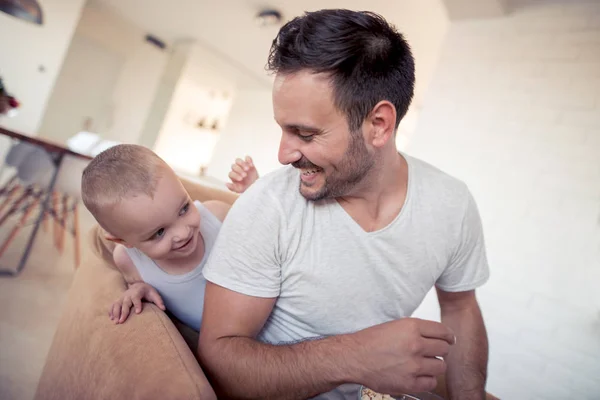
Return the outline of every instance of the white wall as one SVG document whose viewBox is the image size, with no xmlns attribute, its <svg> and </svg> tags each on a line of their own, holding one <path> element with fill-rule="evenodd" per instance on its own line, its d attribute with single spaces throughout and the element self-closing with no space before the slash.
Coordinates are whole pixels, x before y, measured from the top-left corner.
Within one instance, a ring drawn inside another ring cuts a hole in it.
<svg viewBox="0 0 600 400">
<path fill-rule="evenodd" d="M 415 92 L 412 107 L 416 112 L 420 107 L 433 75 L 445 37 L 450 25 L 444 2 L 440 0 L 421 0 L 417 1 L 398 1 L 399 15 L 382 14 L 390 21 L 396 21 L 396 28 L 403 34 L 410 45 L 415 61 Z"/>
<path fill-rule="evenodd" d="M 171 103 L 176 91 L 178 82 L 186 66 L 189 55 L 191 45 L 189 43 L 185 44 L 180 43 L 172 47 L 169 52 L 169 56 L 156 90 L 153 101 L 150 107 L 149 113 L 139 138 L 138 143 L 150 148 L 154 148 L 160 135 L 163 124 L 165 119 L 168 114 Z"/>
<path fill-rule="evenodd" d="M 230 125 L 239 121 L 238 117 L 230 112 L 232 104 L 238 103 L 238 91 L 241 87 L 258 86 L 246 72 L 236 69 L 228 60 L 198 44 L 190 44 L 188 51 L 187 58 L 178 78 L 175 91 L 162 125 L 154 150 L 176 170 L 186 174 L 197 175 L 201 166 L 208 166 L 208 171 L 212 170 L 213 161 L 222 156 L 213 152 L 217 143 L 229 136 Z M 194 124 L 206 115 L 219 121 L 219 130 L 198 129 Z M 261 120 L 262 115 L 253 115 L 252 118 Z M 231 146 L 236 147 L 238 143 L 230 142 Z M 215 97 L 211 99 L 211 92 Z"/>
<path fill-rule="evenodd" d="M 169 54 L 144 41 L 145 32 L 93 1 L 85 6 L 52 95 L 40 131 L 40 135 L 62 143 L 79 131 L 83 129 L 83 123 L 88 117 L 92 121 L 90 129 L 107 139 L 125 142 L 137 143 L 148 115 L 159 82 Z"/>
<path fill-rule="evenodd" d="M 108 139 L 129 143 L 138 143 L 143 129 L 150 112 L 154 97 L 157 91 L 160 80 L 168 59 L 167 53 L 142 40 L 140 35 L 139 41 L 127 59 L 118 79 L 112 98 L 114 106 L 113 124 L 105 136 Z"/>
<path fill-rule="evenodd" d="M 261 176 L 280 167 L 277 156 L 281 130 L 274 120 L 273 115 L 271 90 L 239 90 L 231 109 L 226 127 L 221 133 L 219 142 L 217 143 L 207 171 L 209 175 L 223 181 L 229 181 L 228 176 L 232 163 L 239 157 L 251 156 Z"/>
<path fill-rule="evenodd" d="M 8 89 L 22 104 L 17 117 L 0 119 L 0 124 L 7 128 L 33 135 L 37 133 L 49 96 L 61 67 L 62 62 L 81 12 L 85 0 L 46 0 L 41 3 L 44 14 L 44 24 L 40 26 L 25 22 L 0 12 L 0 51 L 1 57 L 0 72 Z M 39 71 L 39 67 L 43 67 L 44 72 Z"/>
<path fill-rule="evenodd" d="M 75 33 L 64 60 L 63 65 L 49 99 L 39 130 L 39 136 L 60 143 L 64 143 L 77 132 L 83 130 L 92 130 L 96 132 L 107 132 L 113 123 L 114 104 L 112 98 L 112 94 L 115 88 L 121 71 L 126 61 L 124 56 L 83 35 Z M 90 126 L 83 128 L 89 120 Z"/>
<path fill-rule="evenodd" d="M 200 86 L 188 78 L 183 76 L 178 83 L 167 114 L 162 126 L 161 133 L 154 148 L 157 154 L 163 158 L 172 168 L 179 172 L 191 175 L 198 175 L 201 166 L 205 166 L 210 162 L 212 151 L 219 137 L 218 132 L 208 129 L 201 129 L 196 126 L 196 112 L 210 107 L 211 101 L 208 91 L 204 86 Z"/>
<path fill-rule="evenodd" d="M 492 276 L 479 295 L 490 336 L 489 390 L 504 399 L 597 399 L 600 392 L 600 299 L 598 292 L 600 277 L 600 2 L 542 2 L 528 1 L 526 7 L 517 8 L 508 18 L 456 23 L 450 29 L 438 69 L 426 98 L 416 133 L 408 149 L 409 153 L 426 160 L 467 182 L 477 199 L 484 224 Z M 438 314 L 434 296 L 430 296 L 418 311 L 417 316 L 436 318 Z"/>
</svg>

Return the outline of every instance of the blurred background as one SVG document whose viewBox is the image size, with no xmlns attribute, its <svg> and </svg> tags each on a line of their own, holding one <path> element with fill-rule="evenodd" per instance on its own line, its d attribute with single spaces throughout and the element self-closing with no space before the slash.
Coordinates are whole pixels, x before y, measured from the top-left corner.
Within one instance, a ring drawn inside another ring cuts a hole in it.
<svg viewBox="0 0 600 400">
<path fill-rule="evenodd" d="M 406 36 L 416 57 L 417 82 L 415 99 L 397 134 L 397 147 L 465 181 L 474 193 L 483 219 L 492 277 L 478 293 L 490 337 L 489 391 L 505 399 L 600 399 L 600 85 L 600 0 L 275 0 L 266 3 L 247 0 L 196 1 L 192 0 L 39 0 L 41 24 L 0 13 L 0 73 L 6 92 L 19 102 L 0 116 L 0 127 L 90 156 L 115 143 L 138 143 L 152 148 L 182 176 L 222 188 L 235 157 L 251 155 L 261 175 L 280 167 L 276 159 L 280 132 L 272 117 L 271 79 L 264 68 L 272 40 L 284 22 L 309 10 L 338 7 L 379 12 Z M 43 258 L 33 256 L 20 276 L 0 279 L 0 300 L 6 305 L 0 313 L 0 398 L 31 398 L 72 276 L 73 265 L 64 266 L 64 258 L 74 259 L 48 246 Z M 75 198 L 85 157 L 67 156 L 55 185 Z M 429 295 L 417 312 L 418 317 L 438 319 L 435 294 Z M 7 135 L 1 156 L 9 155 L 15 139 Z M 46 266 L 50 250 L 62 261 Z M 15 264 L 9 253 L 0 256 L 0 263 Z M 63 221 L 72 208 L 64 206 Z M 83 209 L 78 224 L 87 220 Z"/>
</svg>

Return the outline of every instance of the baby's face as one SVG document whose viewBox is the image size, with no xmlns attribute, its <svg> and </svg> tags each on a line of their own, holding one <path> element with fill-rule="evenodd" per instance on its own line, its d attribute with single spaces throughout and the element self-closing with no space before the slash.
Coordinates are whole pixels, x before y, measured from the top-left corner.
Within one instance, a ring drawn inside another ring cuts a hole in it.
<svg viewBox="0 0 600 400">
<path fill-rule="evenodd" d="M 154 260 L 170 260 L 187 257 L 194 253 L 200 239 L 199 235 L 200 215 L 179 180 L 172 171 L 168 171 L 160 178 L 153 199 L 144 194 L 124 200 L 114 208 L 107 223 L 111 228 L 111 232 L 124 241 L 124 245 L 138 249 Z"/>
</svg>

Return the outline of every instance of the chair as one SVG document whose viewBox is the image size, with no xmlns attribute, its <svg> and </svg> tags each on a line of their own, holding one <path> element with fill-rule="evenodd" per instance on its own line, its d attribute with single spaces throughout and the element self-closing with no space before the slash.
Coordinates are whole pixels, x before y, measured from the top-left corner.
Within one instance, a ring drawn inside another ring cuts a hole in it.
<svg viewBox="0 0 600 400">
<path fill-rule="evenodd" d="M 43 212 L 41 223 L 43 230 L 47 232 L 49 219 L 54 221 L 53 237 L 55 247 L 63 254 L 65 231 L 70 231 L 74 238 L 75 264 L 78 268 L 80 260 L 78 212 L 78 198 L 55 190 L 49 194 L 47 190 L 48 184 L 56 167 L 51 155 L 42 148 L 25 142 L 18 142 L 10 147 L 5 158 L 5 165 L 9 167 L 14 171 L 0 190 L 0 197 L 5 197 L 0 204 L 0 226 L 6 222 L 12 215 L 20 214 L 20 218 L 8 235 L 4 242 L 0 244 L 0 257 L 6 251 L 21 229 L 30 223 L 35 210 L 40 210 L 33 219 L 40 218 L 39 212 Z M 9 211 L 3 212 L 10 205 Z"/>
</svg>

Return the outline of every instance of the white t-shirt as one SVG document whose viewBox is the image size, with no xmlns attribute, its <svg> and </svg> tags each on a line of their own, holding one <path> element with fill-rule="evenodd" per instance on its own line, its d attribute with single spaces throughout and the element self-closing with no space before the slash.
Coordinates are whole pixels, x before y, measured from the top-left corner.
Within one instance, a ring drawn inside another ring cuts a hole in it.
<svg viewBox="0 0 600 400">
<path fill-rule="evenodd" d="M 374 232 L 365 232 L 335 200 L 307 201 L 299 192 L 299 171 L 291 167 L 285 167 L 261 178 L 234 203 L 222 227 L 204 272 L 207 280 L 234 291 L 252 296 L 278 298 L 273 311 L 257 339 L 271 344 L 284 344 L 320 337 L 354 332 L 371 326 L 411 315 L 434 285 L 445 291 L 455 292 L 476 289 L 488 279 L 489 273 L 480 218 L 476 205 L 466 185 L 423 161 L 404 155 L 408 163 L 408 190 L 404 206 L 398 216 L 386 227 Z"/>
</svg>

